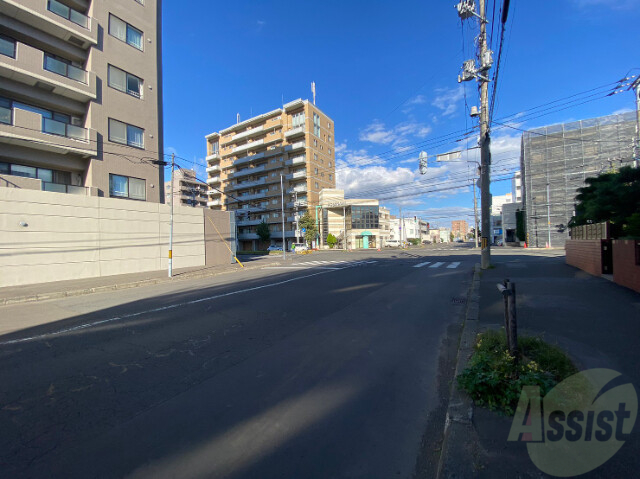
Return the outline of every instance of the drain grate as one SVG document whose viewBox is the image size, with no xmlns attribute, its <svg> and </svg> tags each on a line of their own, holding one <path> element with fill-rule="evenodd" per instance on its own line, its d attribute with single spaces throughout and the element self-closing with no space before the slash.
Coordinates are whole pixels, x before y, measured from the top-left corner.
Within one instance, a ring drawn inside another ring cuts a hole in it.
<svg viewBox="0 0 640 479">
<path fill-rule="evenodd" d="M 455 297 L 450 301 L 454 304 L 462 304 L 466 303 L 466 298 L 456 297 Z"/>
</svg>

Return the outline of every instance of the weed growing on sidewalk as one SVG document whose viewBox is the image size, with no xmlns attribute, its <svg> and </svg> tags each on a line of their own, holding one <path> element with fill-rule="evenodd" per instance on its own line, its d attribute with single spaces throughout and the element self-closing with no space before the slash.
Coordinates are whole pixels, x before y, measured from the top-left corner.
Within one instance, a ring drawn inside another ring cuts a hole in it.
<svg viewBox="0 0 640 479">
<path fill-rule="evenodd" d="M 536 385 L 540 387 L 543 396 L 559 382 L 578 371 L 565 354 L 558 348 L 548 344 L 538 337 L 519 336 L 519 357 L 512 356 L 507 349 L 504 330 L 498 331 L 490 330 L 478 335 L 474 353 L 469 361 L 468 366 L 457 378 L 460 387 L 468 393 L 476 404 L 509 415 L 513 415 L 523 386 L 528 385 Z"/>
</svg>

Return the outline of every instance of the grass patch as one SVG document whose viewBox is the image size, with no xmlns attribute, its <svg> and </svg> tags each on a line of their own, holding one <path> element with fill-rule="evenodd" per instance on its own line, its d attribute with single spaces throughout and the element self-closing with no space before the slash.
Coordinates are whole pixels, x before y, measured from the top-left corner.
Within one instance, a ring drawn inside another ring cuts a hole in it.
<svg viewBox="0 0 640 479">
<path fill-rule="evenodd" d="M 245 251 L 238 251 L 237 250 L 236 255 L 267 255 L 271 252 L 267 251 L 260 251 L 249 250 Z M 280 254 L 282 253 L 281 251 Z"/>
<path fill-rule="evenodd" d="M 507 415 L 513 415 L 522 389 L 524 385 L 539 386 L 542 397 L 559 382 L 579 371 L 562 350 L 545 342 L 539 337 L 522 336 L 518 338 L 518 358 L 510 355 L 507 349 L 504 331 L 489 330 L 478 335 L 474 353 L 469 361 L 467 368 L 457 376 L 458 383 L 471 397 L 476 404 Z"/>
</svg>

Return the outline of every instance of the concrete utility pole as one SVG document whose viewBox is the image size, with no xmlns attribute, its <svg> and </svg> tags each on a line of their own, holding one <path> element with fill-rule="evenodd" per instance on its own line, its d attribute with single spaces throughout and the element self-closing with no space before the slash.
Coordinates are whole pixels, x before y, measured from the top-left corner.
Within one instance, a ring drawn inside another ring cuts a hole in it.
<svg viewBox="0 0 640 479">
<path fill-rule="evenodd" d="M 284 205 L 284 197 L 283 180 L 283 176 L 284 175 L 280 174 L 281 192 L 281 203 L 282 225 L 282 242 L 283 256 L 283 260 L 287 259 L 286 258 L 286 253 L 285 232 L 285 228 Z"/>
<path fill-rule="evenodd" d="M 171 198 L 170 221 L 170 237 L 169 241 L 168 264 L 168 277 L 171 278 L 172 276 L 172 257 L 173 235 L 174 208 L 174 201 L 175 197 L 174 190 L 174 180 L 175 158 L 175 154 L 172 154 L 171 161 Z"/>
<path fill-rule="evenodd" d="M 476 180 L 474 177 L 473 182 L 473 189 L 474 209 L 475 231 L 474 230 L 475 242 L 475 248 L 478 248 L 478 218 L 477 207 L 476 186 Z"/>
<path fill-rule="evenodd" d="M 481 226 L 482 239 L 481 240 L 481 268 L 486 269 L 490 267 L 491 262 L 491 258 L 489 237 L 491 226 L 491 204 L 490 181 L 490 171 L 491 159 L 489 129 L 488 90 L 488 79 L 479 78 L 480 84 L 481 107 L 480 124 L 481 171 L 481 213 L 482 217 Z M 479 40 L 480 50 L 480 58 L 485 59 L 488 53 L 486 30 L 485 0 L 479 0 L 480 30 L 480 36 Z"/>
</svg>

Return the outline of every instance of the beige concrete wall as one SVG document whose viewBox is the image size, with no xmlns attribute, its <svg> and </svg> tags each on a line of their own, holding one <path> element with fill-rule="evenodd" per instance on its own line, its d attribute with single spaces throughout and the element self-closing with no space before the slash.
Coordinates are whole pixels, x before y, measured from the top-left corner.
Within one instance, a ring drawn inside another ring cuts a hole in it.
<svg viewBox="0 0 640 479">
<path fill-rule="evenodd" d="M 235 237 L 234 239 L 235 232 L 231 232 L 230 212 L 208 209 L 204 209 L 204 224 L 206 265 L 209 266 L 229 264 L 233 262 L 231 253 L 228 249 L 234 249 Z"/>
<path fill-rule="evenodd" d="M 3 239 L 0 249 L 0 287 L 45 282 L 157 270 L 167 268 L 170 208 L 163 204 L 37 191 L 14 188 L 0 188 L 0 234 Z M 173 268 L 205 266 L 204 221 L 202 209 L 176 206 L 174 212 L 174 229 Z"/>
</svg>

